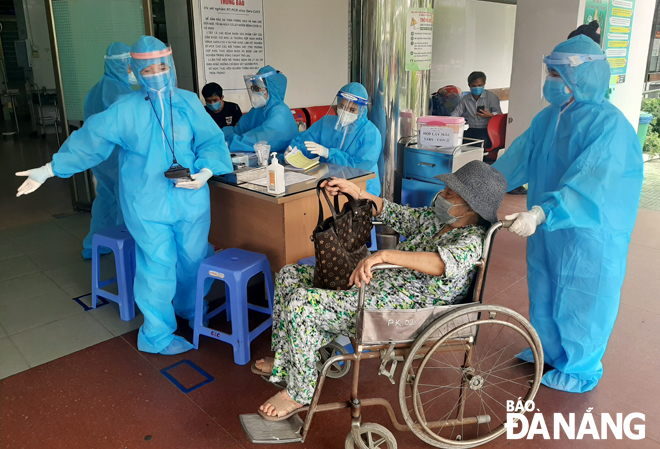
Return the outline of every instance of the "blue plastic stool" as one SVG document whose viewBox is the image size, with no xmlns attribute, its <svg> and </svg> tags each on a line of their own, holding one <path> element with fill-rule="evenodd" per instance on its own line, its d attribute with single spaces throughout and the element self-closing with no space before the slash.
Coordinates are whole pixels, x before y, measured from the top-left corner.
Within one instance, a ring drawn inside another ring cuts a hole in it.
<svg viewBox="0 0 660 449">
<path fill-rule="evenodd" d="M 230 248 L 220 252 L 208 258 L 202 262 L 198 271 L 193 340 L 194 348 L 198 348 L 200 335 L 205 335 L 233 345 L 235 364 L 244 365 L 250 362 L 250 343 L 265 330 L 272 326 L 272 313 L 274 290 L 273 281 L 269 262 L 265 255 L 234 248 Z M 209 313 L 204 314 L 204 282 L 208 277 L 225 282 L 226 303 Z M 264 275 L 267 293 L 268 307 L 260 307 L 247 303 L 247 286 L 250 279 L 261 271 Z M 227 319 L 232 321 L 232 334 L 227 334 L 204 326 L 203 322 L 209 320 L 226 309 Z M 253 310 L 269 315 L 267 319 L 251 332 L 248 325 L 248 310 Z"/>
<path fill-rule="evenodd" d="M 376 233 L 376 226 L 372 226 L 371 237 L 371 244 L 368 249 L 372 252 L 378 251 Z"/>
<path fill-rule="evenodd" d="M 92 308 L 97 308 L 98 296 L 119 304 L 121 320 L 129 321 L 135 318 L 135 302 L 133 289 L 136 259 L 135 250 L 135 242 L 125 225 L 106 229 L 97 232 L 93 237 L 92 246 Z M 106 247 L 114 251 L 115 259 L 116 276 L 105 281 L 101 281 L 100 264 L 100 247 Z M 109 293 L 102 288 L 117 282 L 118 294 Z"/>
</svg>

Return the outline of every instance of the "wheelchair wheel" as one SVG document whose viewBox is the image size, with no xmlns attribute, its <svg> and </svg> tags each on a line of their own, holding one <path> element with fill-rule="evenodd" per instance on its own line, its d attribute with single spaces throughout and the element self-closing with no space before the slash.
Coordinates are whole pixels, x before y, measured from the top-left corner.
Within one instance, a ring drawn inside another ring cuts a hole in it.
<svg viewBox="0 0 660 449">
<path fill-rule="evenodd" d="M 362 439 L 363 447 L 369 449 L 397 449 L 397 443 L 395 437 L 388 429 L 381 425 L 373 423 L 365 423 L 360 426 L 360 435 Z M 354 441 L 352 433 L 349 433 L 346 439 L 345 445 L 345 449 L 353 449 L 357 447 L 361 449 L 363 448 Z"/>
<path fill-rule="evenodd" d="M 320 358 L 320 362 L 317 363 L 317 370 L 320 372 L 327 361 L 333 356 L 348 354 L 348 351 L 343 346 L 336 342 L 333 341 L 319 349 Z M 333 364 L 328 371 L 327 377 L 335 379 L 342 378 L 350 371 L 351 365 L 351 361 L 347 360 L 348 361 L 338 362 Z"/>
<path fill-rule="evenodd" d="M 521 315 L 502 306 L 475 304 L 462 307 L 439 318 L 421 333 L 413 345 L 403 367 L 399 388 L 399 401 L 405 421 L 413 432 L 426 443 L 439 448 L 475 447 L 493 440 L 506 432 L 507 412 L 507 400 L 517 404 L 519 397 L 523 404 L 533 400 L 539 388 L 543 369 L 543 353 L 540 339 L 529 322 Z M 524 362 L 515 356 L 528 347 L 535 363 Z"/>
</svg>

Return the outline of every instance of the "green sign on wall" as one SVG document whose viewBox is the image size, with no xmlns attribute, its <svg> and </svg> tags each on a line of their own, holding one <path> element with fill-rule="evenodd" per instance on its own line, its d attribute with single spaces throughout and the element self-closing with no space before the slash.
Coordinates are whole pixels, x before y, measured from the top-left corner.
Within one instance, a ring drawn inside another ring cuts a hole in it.
<svg viewBox="0 0 660 449">
<path fill-rule="evenodd" d="M 610 80 L 611 85 L 625 83 L 630 47 L 630 40 L 635 0 L 587 0 L 584 19 L 585 24 L 597 19 L 601 29 L 601 47 L 605 53 L 610 64 L 612 73 Z"/>
</svg>

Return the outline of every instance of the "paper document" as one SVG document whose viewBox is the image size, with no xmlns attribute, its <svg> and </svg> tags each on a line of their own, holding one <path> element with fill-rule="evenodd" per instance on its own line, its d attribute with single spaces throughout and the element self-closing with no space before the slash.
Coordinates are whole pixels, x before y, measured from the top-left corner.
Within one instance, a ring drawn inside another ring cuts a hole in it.
<svg viewBox="0 0 660 449">
<path fill-rule="evenodd" d="M 312 159 L 307 158 L 300 150 L 295 149 L 284 157 L 286 162 L 294 167 L 299 168 L 297 169 L 307 170 L 319 164 L 319 157 Z"/>
<path fill-rule="evenodd" d="M 285 186 L 289 186 L 291 185 L 316 179 L 316 178 L 311 176 L 289 171 L 285 171 Z M 264 177 L 248 181 L 246 181 L 250 184 L 266 187 L 268 186 L 268 179 L 266 175 Z"/>
</svg>

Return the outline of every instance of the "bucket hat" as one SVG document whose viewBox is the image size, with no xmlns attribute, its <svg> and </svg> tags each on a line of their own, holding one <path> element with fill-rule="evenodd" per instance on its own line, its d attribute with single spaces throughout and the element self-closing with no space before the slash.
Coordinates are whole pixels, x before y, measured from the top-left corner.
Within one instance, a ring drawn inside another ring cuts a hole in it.
<svg viewBox="0 0 660 449">
<path fill-rule="evenodd" d="M 491 223 L 498 222 L 497 211 L 506 193 L 508 184 L 504 175 L 491 166 L 481 161 L 471 161 L 453 173 L 442 174 L 434 177 L 447 184 L 445 185 L 462 197 L 472 209 L 483 218 Z"/>
</svg>

